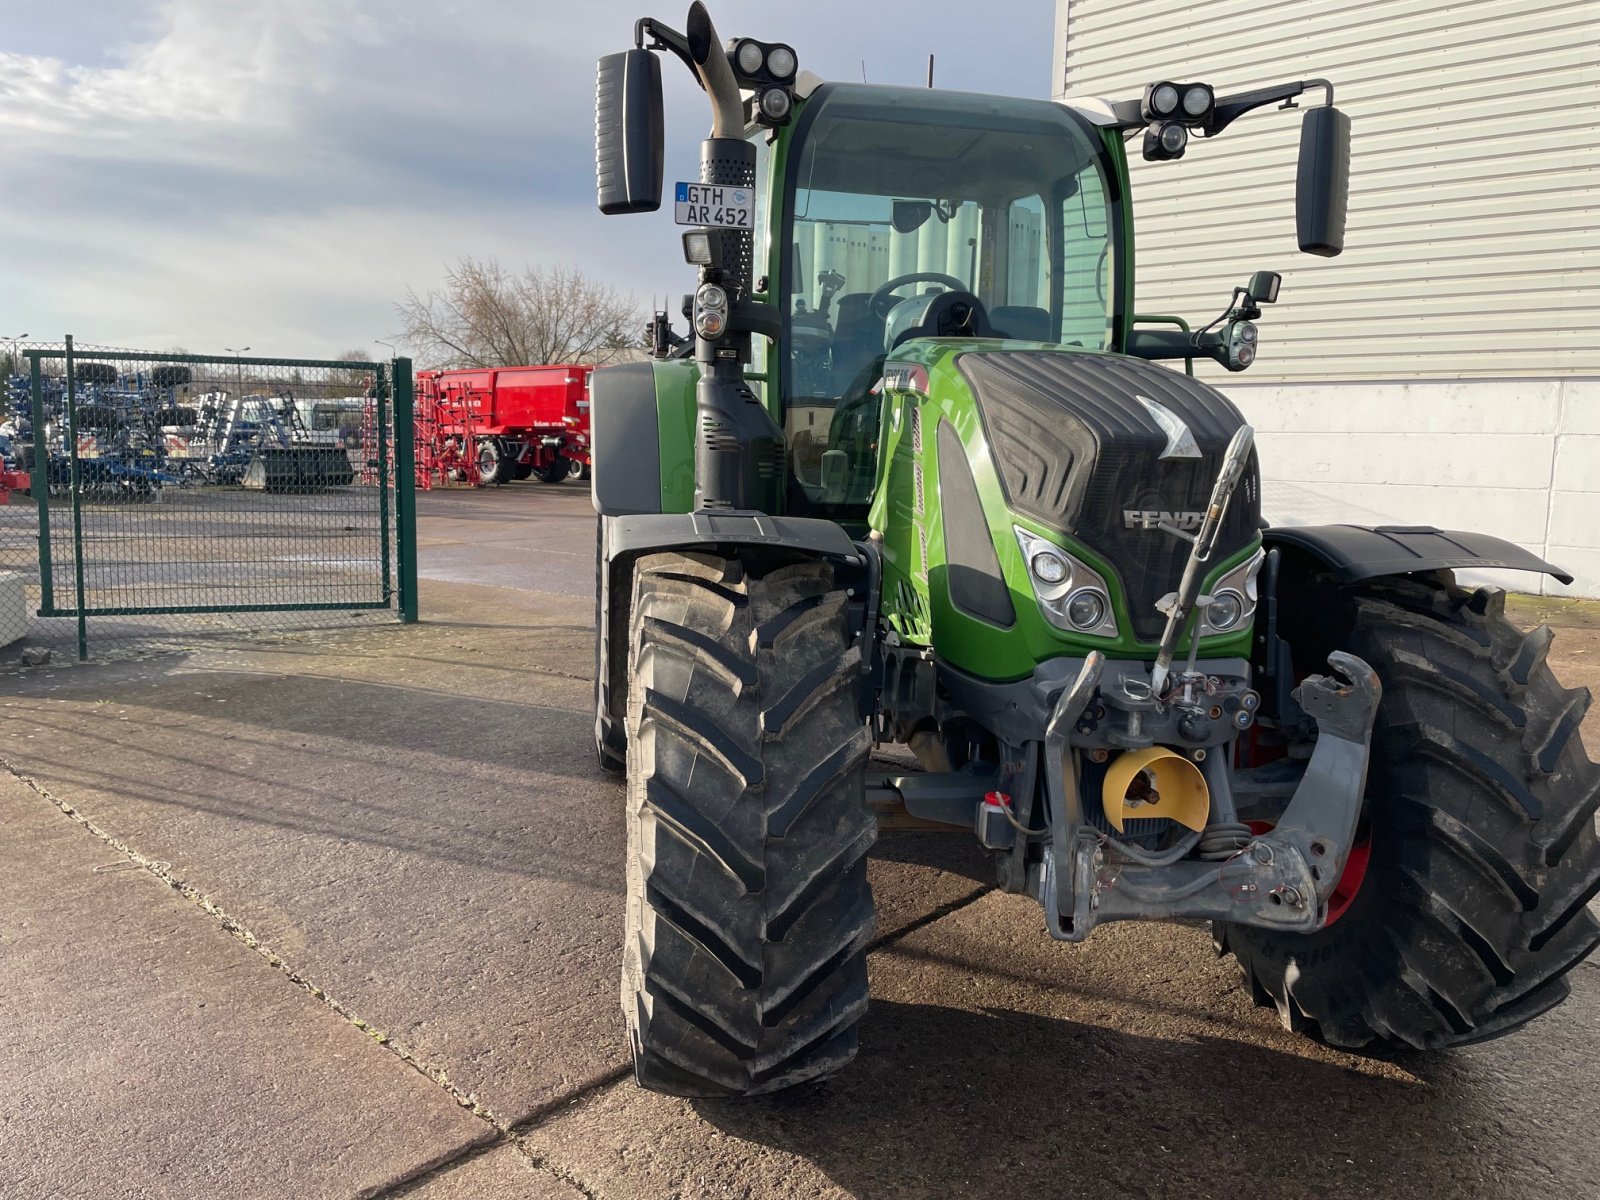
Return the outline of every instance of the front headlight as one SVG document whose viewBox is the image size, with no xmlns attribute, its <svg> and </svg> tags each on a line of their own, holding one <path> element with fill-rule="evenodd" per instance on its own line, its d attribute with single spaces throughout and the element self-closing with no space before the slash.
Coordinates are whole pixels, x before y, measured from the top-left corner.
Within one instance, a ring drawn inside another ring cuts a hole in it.
<svg viewBox="0 0 1600 1200">
<path fill-rule="evenodd" d="M 1214 583 L 1209 590 L 1210 602 L 1202 611 L 1200 637 L 1236 632 L 1248 626 L 1254 615 L 1257 605 L 1257 578 L 1265 557 L 1265 549 L 1259 549 L 1250 559 L 1236 567 Z"/>
<path fill-rule="evenodd" d="M 1119 632 L 1107 583 L 1099 573 L 1060 547 L 1019 527 L 1014 527 L 1028 570 L 1029 582 L 1043 615 L 1054 626 L 1065 631 L 1089 636 L 1115 638 Z"/>
<path fill-rule="evenodd" d="M 1033 555 L 1030 564 L 1032 572 L 1036 579 L 1047 587 L 1052 587 L 1065 581 L 1070 576 L 1070 568 L 1063 557 L 1053 550 L 1045 550 Z"/>
<path fill-rule="evenodd" d="M 1241 623 L 1245 606 L 1243 597 L 1237 592 L 1231 589 L 1225 589 L 1215 593 L 1206 609 L 1205 621 L 1213 628 L 1222 631 L 1236 629 Z"/>
</svg>

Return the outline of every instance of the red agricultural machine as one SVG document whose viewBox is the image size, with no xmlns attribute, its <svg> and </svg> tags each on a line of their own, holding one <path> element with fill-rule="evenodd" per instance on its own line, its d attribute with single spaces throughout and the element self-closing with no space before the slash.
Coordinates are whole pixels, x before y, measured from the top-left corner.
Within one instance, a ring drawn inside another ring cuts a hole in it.
<svg viewBox="0 0 1600 1200">
<path fill-rule="evenodd" d="M 26 492 L 30 489 L 31 482 L 28 473 L 19 469 L 15 470 L 7 467 L 3 459 L 0 459 L 0 505 L 9 503 L 11 491 Z"/>
<path fill-rule="evenodd" d="M 435 477 L 486 486 L 535 476 L 546 483 L 589 477 L 589 382 L 592 366 L 571 364 L 417 372 L 416 379 L 416 417 L 419 477 L 429 485 Z"/>
</svg>

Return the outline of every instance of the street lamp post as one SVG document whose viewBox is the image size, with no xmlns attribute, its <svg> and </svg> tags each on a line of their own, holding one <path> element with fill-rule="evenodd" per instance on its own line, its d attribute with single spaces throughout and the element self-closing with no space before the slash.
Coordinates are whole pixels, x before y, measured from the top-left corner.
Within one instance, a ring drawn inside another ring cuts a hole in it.
<svg viewBox="0 0 1600 1200">
<path fill-rule="evenodd" d="M 28 337 L 27 333 L 26 333 L 0 339 L 11 343 L 11 369 L 13 374 L 20 373 L 19 367 L 18 348 L 20 342 Z"/>
<path fill-rule="evenodd" d="M 239 348 L 224 348 L 225 352 L 234 354 L 236 361 L 236 370 L 237 384 L 239 391 L 239 397 L 243 399 L 242 365 L 238 357 L 249 350 L 250 346 Z"/>
</svg>

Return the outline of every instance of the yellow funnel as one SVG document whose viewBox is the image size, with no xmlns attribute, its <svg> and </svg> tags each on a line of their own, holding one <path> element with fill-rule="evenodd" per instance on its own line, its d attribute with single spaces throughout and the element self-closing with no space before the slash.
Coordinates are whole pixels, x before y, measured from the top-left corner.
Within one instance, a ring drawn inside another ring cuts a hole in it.
<svg viewBox="0 0 1600 1200">
<path fill-rule="evenodd" d="M 1204 830 L 1209 814 L 1209 791 L 1200 770 L 1190 761 L 1163 747 L 1124 752 L 1112 762 L 1105 775 L 1102 797 L 1104 811 L 1111 825 L 1120 833 L 1127 819 L 1169 818 L 1195 831 Z"/>
</svg>

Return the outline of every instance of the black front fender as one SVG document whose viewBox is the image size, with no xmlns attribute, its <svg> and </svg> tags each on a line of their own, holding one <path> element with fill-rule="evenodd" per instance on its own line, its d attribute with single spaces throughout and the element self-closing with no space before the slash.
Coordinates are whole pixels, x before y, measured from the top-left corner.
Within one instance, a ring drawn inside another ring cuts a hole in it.
<svg viewBox="0 0 1600 1200">
<path fill-rule="evenodd" d="M 706 510 L 677 514 L 640 514 L 612 517 L 608 537 L 608 554 L 615 560 L 655 550 L 747 546 L 801 551 L 857 562 L 859 551 L 847 533 L 836 523 L 819 519 L 778 516 L 739 510 Z"/>
<path fill-rule="evenodd" d="M 1266 547 L 1300 552 L 1328 567 L 1341 582 L 1352 583 L 1384 575 L 1401 575 L 1445 569 L 1510 569 L 1548 574 L 1564 584 L 1573 582 L 1570 574 L 1509 541 L 1483 534 L 1418 526 L 1373 526 L 1341 525 L 1271 528 L 1262 534 Z"/>
<path fill-rule="evenodd" d="M 831 559 L 854 590 L 848 620 L 858 635 L 865 638 L 875 623 L 881 567 L 872 543 L 857 545 L 839 525 L 826 520 L 769 515 L 757 512 L 723 510 L 673 514 L 639 514 L 600 517 L 596 620 L 597 739 L 604 738 L 603 727 L 608 720 L 616 731 L 623 728 L 627 690 L 628 636 L 634 562 L 643 555 L 660 550 L 726 552 L 754 548 Z M 863 719 L 873 710 L 871 702 L 877 646 L 869 640 L 864 644 L 861 704 Z M 612 752 L 622 754 L 625 743 L 618 734 Z"/>
</svg>

